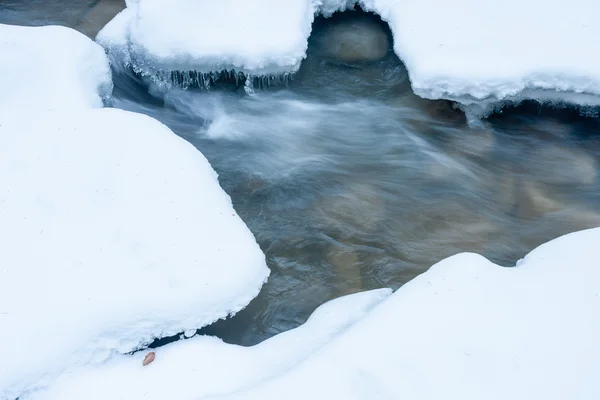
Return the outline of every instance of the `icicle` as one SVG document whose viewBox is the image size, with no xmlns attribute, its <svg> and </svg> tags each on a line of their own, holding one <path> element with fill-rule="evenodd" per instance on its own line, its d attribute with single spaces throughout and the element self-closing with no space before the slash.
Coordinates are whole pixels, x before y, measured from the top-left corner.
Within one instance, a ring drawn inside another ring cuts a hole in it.
<svg viewBox="0 0 600 400">
<path fill-rule="evenodd" d="M 245 93 L 249 95 L 253 95 L 255 94 L 253 82 L 254 77 L 250 76 L 252 75 L 247 75 L 245 84 L 244 89 Z"/>
<path fill-rule="evenodd" d="M 238 88 L 244 85 L 244 90 L 248 93 L 253 93 L 257 90 L 265 90 L 269 88 L 284 85 L 287 87 L 296 77 L 296 73 L 289 73 L 271 74 L 258 76 L 245 73 L 241 71 L 224 69 L 219 71 L 201 72 L 194 70 L 180 71 L 182 70 L 166 71 L 157 71 L 150 74 L 142 72 L 144 71 L 133 70 L 136 75 L 142 78 L 150 78 L 154 84 L 163 89 L 169 89 L 175 87 L 185 89 L 194 88 L 204 90 L 209 90 L 212 85 L 223 84 L 229 85 L 234 84 Z"/>
</svg>

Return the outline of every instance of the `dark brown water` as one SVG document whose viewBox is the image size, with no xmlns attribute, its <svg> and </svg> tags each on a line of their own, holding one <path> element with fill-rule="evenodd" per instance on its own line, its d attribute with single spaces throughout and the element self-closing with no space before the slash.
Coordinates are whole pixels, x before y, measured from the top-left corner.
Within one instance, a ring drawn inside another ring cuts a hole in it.
<svg viewBox="0 0 600 400">
<path fill-rule="evenodd" d="M 253 97 L 227 87 L 207 91 L 175 89 L 161 96 L 151 96 L 146 86 L 131 75 L 115 73 L 115 96 L 113 106 L 144 113 L 161 120 L 203 152 L 220 175 L 220 182 L 267 256 L 272 275 L 258 297 L 240 314 L 203 330 L 234 343 L 249 345 L 301 324 L 318 305 L 339 295 L 381 287 L 397 288 L 441 259 L 462 251 L 474 251 L 508 267 L 539 244 L 566 233 L 600 225 L 600 118 L 580 115 L 577 109 L 558 110 L 529 103 L 472 124 L 451 103 L 422 100 L 412 93 L 405 68 L 392 51 L 388 28 L 377 17 L 360 13 L 346 13 L 327 20 L 317 19 L 309 45 L 309 53 L 295 81 L 287 86 L 258 91 Z M 14 1 L 0 5 L 0 21 L 12 18 L 13 23 L 40 22 L 39 16 L 56 21 L 76 13 L 84 16 L 81 3 L 69 11 L 50 11 L 40 2 Z M 81 19 L 66 25 L 81 26 Z"/>
</svg>

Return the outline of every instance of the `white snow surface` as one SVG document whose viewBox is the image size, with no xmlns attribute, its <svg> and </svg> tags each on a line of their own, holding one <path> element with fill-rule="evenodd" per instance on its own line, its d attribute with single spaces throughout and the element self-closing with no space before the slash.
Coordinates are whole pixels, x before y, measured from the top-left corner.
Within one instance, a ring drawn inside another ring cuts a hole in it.
<svg viewBox="0 0 600 400">
<path fill-rule="evenodd" d="M 133 65 L 130 52 L 128 30 L 129 32 L 129 24 L 131 20 L 135 15 L 136 7 L 133 5 L 127 7 L 118 14 L 100 31 L 96 37 L 96 41 L 106 49 L 110 58 L 111 63 L 113 67 L 118 69 Z"/>
<path fill-rule="evenodd" d="M 157 349 L 155 361 L 147 367 L 142 367 L 142 361 L 147 352 L 116 357 L 103 365 L 85 369 L 63 376 L 49 390 L 32 397 L 37 400 L 63 399 L 68 400 L 73 399 L 106 400 L 123 398 L 130 399 L 161 400 L 165 399 L 194 400 L 210 396 L 242 391 L 248 386 L 280 374 L 294 367 L 364 316 L 391 293 L 387 288 L 351 295 L 331 301 L 319 307 L 304 325 L 281 334 L 253 347 L 244 347 L 226 344 L 217 338 L 206 336 L 201 336 L 171 344 Z"/>
<path fill-rule="evenodd" d="M 47 110 L 64 108 L 77 109 L 93 107 L 102 107 L 104 99 L 110 96 L 113 86 L 108 60 L 102 47 L 85 36 L 71 29 L 59 26 L 27 27 L 0 24 L 0 113 L 16 108 L 25 109 Z"/>
<path fill-rule="evenodd" d="M 227 399 L 304 399 L 308 398 L 373 399 L 478 399 L 555 400 L 566 399 L 591 400 L 600 398 L 600 386 L 597 379 L 600 374 L 600 255 L 600 228 L 565 236 L 543 245 L 530 253 L 513 268 L 502 268 L 476 254 L 462 254 L 446 259 L 398 290 L 394 295 L 347 331 L 293 370 L 241 394 L 235 394 Z"/>
<path fill-rule="evenodd" d="M 455 100 L 476 113 L 482 114 L 505 102 L 518 102 L 528 98 L 555 103 L 563 102 L 595 106 L 600 105 L 600 26 L 597 22 L 600 6 L 598 0 L 507 0 L 500 3 L 476 0 L 320 0 L 225 0 L 217 2 L 206 0 L 138 0 L 129 4 L 129 8 L 113 20 L 97 37 L 100 42 L 140 72 L 149 74 L 174 70 L 208 72 L 234 69 L 255 75 L 264 75 L 296 71 L 306 54 L 307 43 L 315 13 L 330 16 L 333 12 L 351 9 L 358 3 L 364 10 L 374 12 L 390 25 L 394 38 L 394 50 L 406 65 L 414 92 L 423 98 Z"/>
<path fill-rule="evenodd" d="M 500 2 L 473 0 L 444 1 L 440 0 L 359 0 L 364 9 L 378 14 L 389 24 L 394 36 L 394 49 L 407 68 L 414 92 L 421 97 L 433 99 L 449 99 L 483 112 L 502 101 L 519 101 L 525 98 L 554 102 L 561 101 L 585 105 L 600 105 L 600 27 L 596 16 L 600 14 L 600 3 L 596 0 L 508 0 Z"/>
<path fill-rule="evenodd" d="M 65 375 L 47 391 L 38 393 L 35 400 L 128 399 L 327 399 L 435 399 L 595 400 L 600 398 L 600 341 L 600 267 L 599 256 L 600 228 L 563 236 L 535 249 L 513 268 L 501 267 L 476 254 L 464 253 L 444 260 L 385 299 L 386 292 L 368 292 L 339 299 L 320 308 L 304 326 L 248 348 L 224 344 L 216 338 L 200 337 L 159 348 L 154 362 L 147 367 L 141 365 L 144 354 L 115 357 L 104 364 Z"/>
<path fill-rule="evenodd" d="M 14 108 L 12 117 L 1 118 L 0 128 L 0 400 L 23 398 L 48 384 L 66 370 L 103 361 L 116 353 L 129 352 L 159 337 L 199 328 L 242 309 L 256 296 L 268 274 L 264 256 L 251 233 L 233 209 L 229 198 L 219 186 L 216 174 L 202 154 L 159 122 L 149 117 L 114 109 L 72 109 L 36 113 L 35 118 Z"/>
<path fill-rule="evenodd" d="M 234 69 L 238 71 L 260 75 L 283 73 L 297 70 L 306 53 L 307 39 L 310 33 L 314 10 L 311 2 L 306 0 L 264 0 L 256 1 L 222 0 L 215 2 L 211 0 L 141 0 L 128 3 L 128 7 L 104 28 L 98 35 L 97 40 L 112 52 L 128 54 L 124 62 L 129 61 L 138 72 L 151 75 L 159 71 L 188 70 L 208 72 Z"/>
</svg>

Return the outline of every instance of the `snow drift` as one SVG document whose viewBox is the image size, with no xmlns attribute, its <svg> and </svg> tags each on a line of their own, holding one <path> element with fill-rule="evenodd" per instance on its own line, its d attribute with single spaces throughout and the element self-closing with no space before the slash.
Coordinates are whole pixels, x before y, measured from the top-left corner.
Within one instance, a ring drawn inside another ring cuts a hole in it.
<svg viewBox="0 0 600 400">
<path fill-rule="evenodd" d="M 112 81 L 109 65 L 103 48 L 85 36 L 71 29 L 57 26 L 33 27 L 24 27 L 0 24 L 0 52 L 2 59 L 0 66 L 0 113 L 15 109 L 28 109 L 47 110 L 63 108 L 77 109 L 103 106 L 103 101 L 112 93 Z"/>
<path fill-rule="evenodd" d="M 0 32 L 3 61 L 0 88 L 0 400 L 21 399 L 42 388 L 69 369 L 101 362 L 116 353 L 128 353 L 158 338 L 197 329 L 243 308 L 256 296 L 268 274 L 263 253 L 219 185 L 216 173 L 201 153 L 153 118 L 114 109 L 98 109 L 111 86 L 108 61 L 102 48 L 74 30 L 56 27 L 26 28 L 1 25 Z M 21 73 L 32 73 L 19 79 Z"/>
<path fill-rule="evenodd" d="M 115 17 L 97 36 L 97 41 L 106 47 L 117 62 L 131 63 L 135 71 L 147 76 L 154 76 L 158 73 L 174 71 L 208 73 L 234 70 L 247 75 L 277 75 L 296 71 L 305 55 L 314 12 L 311 2 L 306 0 L 263 0 L 256 2 L 233 0 L 224 0 L 216 2 L 189 0 L 179 0 L 167 2 L 160 0 L 143 0 L 128 3 L 128 8 Z"/>
<path fill-rule="evenodd" d="M 475 254 L 461 254 L 442 261 L 383 301 L 386 292 L 369 292 L 345 297 L 321 307 L 305 325 L 249 348 L 227 345 L 214 338 L 200 337 L 158 348 L 156 360 L 148 367 L 142 367 L 143 354 L 117 357 L 99 367 L 86 368 L 62 378 L 47 391 L 34 398 L 40 400 L 111 399 L 123 396 L 130 400 L 172 397 L 183 399 L 338 399 L 499 399 L 565 399 L 596 400 L 600 395 L 597 379 L 600 373 L 600 269 L 598 265 L 600 232 L 600 228 L 567 235 L 539 247 L 511 268 L 500 267 Z"/>
<path fill-rule="evenodd" d="M 198 151 L 159 122 L 145 116 L 112 109 L 65 113 L 44 113 L 31 120 L 24 119 L 4 120 L 0 129 L 0 261 L 0 303 L 1 307 L 0 354 L 0 398 L 21 396 L 24 389 L 44 383 L 70 366 L 102 361 L 115 352 L 126 353 L 159 337 L 199 328 L 240 310 L 256 296 L 268 273 L 263 255 L 250 232 L 232 208 L 229 197 L 220 188 L 214 171 Z"/>
<path fill-rule="evenodd" d="M 421 97 L 432 99 L 447 99 L 457 101 L 474 113 L 485 114 L 500 104 L 528 99 L 593 106 L 600 105 L 600 58 L 597 39 L 600 34 L 600 25 L 596 23 L 596 15 L 600 14 L 600 3 L 594 0 L 552 1 L 533 0 L 529 1 L 509 0 L 500 4 L 475 0 L 459 0 L 452 2 L 437 0 L 294 0 L 287 1 L 263 0 L 250 2 L 231 0 L 216 2 L 212 1 L 177 0 L 166 3 L 161 0 L 139 0 L 131 3 L 96 38 L 122 63 L 129 63 L 140 74 L 150 76 L 172 71 L 196 73 L 181 80 L 198 80 L 197 73 L 207 74 L 233 70 L 252 75 L 270 75 L 296 71 L 306 54 L 307 43 L 315 13 L 330 16 L 333 12 L 351 9 L 357 4 L 367 11 L 374 12 L 390 25 L 395 40 L 394 49 L 408 69 L 413 89 Z"/>
<path fill-rule="evenodd" d="M 600 27 L 595 16 L 600 12 L 600 3 L 594 0 L 550 1 L 531 0 L 527 1 L 511 0 L 500 3 L 472 0 L 446 2 L 438 0 L 361 0 L 360 4 L 367 10 L 375 12 L 388 22 L 394 35 L 394 49 L 408 69 L 414 93 L 424 98 L 454 100 L 479 113 L 486 113 L 499 103 L 529 99 L 544 101 L 573 103 L 583 105 L 600 105 L 600 56 L 598 52 Z"/>
<path fill-rule="evenodd" d="M 157 349 L 155 361 L 148 367 L 142 368 L 142 360 L 146 353 L 118 356 L 101 366 L 86 368 L 61 378 L 49 390 L 32 397 L 37 400 L 62 399 L 67 400 L 84 398 L 91 400 L 104 400 L 122 398 L 133 399 L 144 398 L 148 400 L 175 398 L 181 400 L 190 400 L 239 391 L 260 381 L 274 377 L 294 367 L 363 317 L 390 294 L 391 290 L 381 289 L 348 296 L 331 301 L 319 307 L 304 325 L 281 334 L 258 345 L 249 348 L 226 344 L 214 337 L 202 336 L 179 342 Z"/>
</svg>

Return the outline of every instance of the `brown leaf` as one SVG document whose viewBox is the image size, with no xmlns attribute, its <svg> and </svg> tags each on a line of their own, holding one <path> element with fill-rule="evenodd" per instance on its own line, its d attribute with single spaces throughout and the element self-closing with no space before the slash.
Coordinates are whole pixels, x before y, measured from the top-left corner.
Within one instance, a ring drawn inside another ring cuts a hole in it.
<svg viewBox="0 0 600 400">
<path fill-rule="evenodd" d="M 145 357 L 143 361 L 143 366 L 146 366 L 153 362 L 155 358 L 155 352 L 149 352 Z"/>
</svg>

